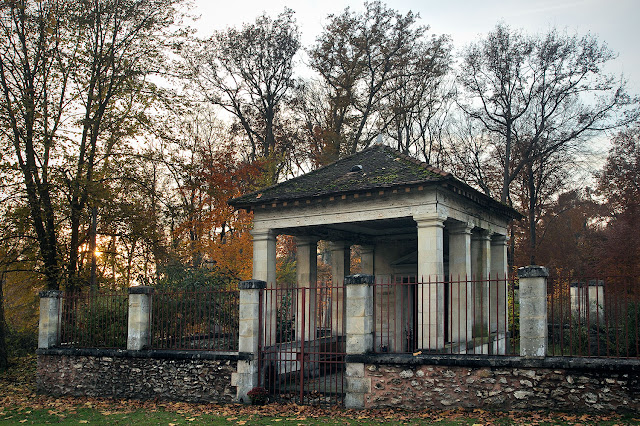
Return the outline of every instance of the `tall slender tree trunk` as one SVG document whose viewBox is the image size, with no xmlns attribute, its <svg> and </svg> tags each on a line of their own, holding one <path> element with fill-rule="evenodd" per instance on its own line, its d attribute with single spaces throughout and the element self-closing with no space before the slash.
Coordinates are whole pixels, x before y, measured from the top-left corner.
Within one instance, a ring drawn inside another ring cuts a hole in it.
<svg viewBox="0 0 640 426">
<path fill-rule="evenodd" d="M 4 311 L 4 304 L 3 289 L 5 281 L 4 278 L 4 273 L 0 275 L 0 372 L 6 370 L 8 367 L 8 350 L 6 342 L 7 327 L 6 326 Z"/>
<path fill-rule="evenodd" d="M 529 246 L 530 254 L 530 265 L 536 265 L 536 218 L 535 209 L 537 197 L 535 186 L 534 175 L 532 164 L 530 162 L 527 166 L 527 177 L 528 181 L 527 184 L 529 195 L 529 213 L 528 211 L 530 242 Z"/>
</svg>

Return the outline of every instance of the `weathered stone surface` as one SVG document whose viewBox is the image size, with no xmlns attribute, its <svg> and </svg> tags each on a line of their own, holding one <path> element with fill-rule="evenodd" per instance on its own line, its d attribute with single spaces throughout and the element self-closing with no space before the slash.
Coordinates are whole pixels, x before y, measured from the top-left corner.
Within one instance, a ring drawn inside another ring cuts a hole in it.
<svg viewBox="0 0 640 426">
<path fill-rule="evenodd" d="M 60 396 L 64 395 L 140 399 L 174 400 L 192 402 L 230 403 L 234 401 L 236 394 L 235 388 L 231 386 L 231 374 L 235 372 L 237 361 L 224 360 L 178 359 L 86 356 L 54 355 L 38 355 L 37 386 L 38 392 Z"/>
<path fill-rule="evenodd" d="M 592 371 L 565 369 L 498 367 L 484 367 L 408 365 L 404 364 L 378 366 L 371 368 L 374 364 L 366 364 L 364 370 L 366 377 L 371 379 L 371 391 L 364 398 L 366 408 L 400 407 L 418 410 L 435 408 L 450 409 L 457 407 L 492 409 L 519 409 L 578 410 L 586 412 L 640 411 L 640 380 L 638 373 L 624 374 L 604 369 Z"/>
</svg>

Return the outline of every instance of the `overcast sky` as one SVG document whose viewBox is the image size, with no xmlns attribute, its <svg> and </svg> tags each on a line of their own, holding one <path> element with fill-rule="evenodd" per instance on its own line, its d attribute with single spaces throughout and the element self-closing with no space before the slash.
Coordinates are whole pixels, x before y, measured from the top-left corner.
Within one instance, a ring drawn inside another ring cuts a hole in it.
<svg viewBox="0 0 640 426">
<path fill-rule="evenodd" d="M 544 32 L 552 26 L 581 34 L 589 32 L 596 35 L 620 56 L 611 72 L 622 73 L 629 82 L 629 89 L 635 93 L 640 92 L 640 0 L 389 0 L 385 4 L 405 14 L 410 10 L 420 14 L 422 24 L 429 25 L 433 33 L 451 35 L 455 48 L 459 48 L 490 31 L 500 19 L 515 28 L 521 28 L 530 33 Z M 195 0 L 195 9 L 193 13 L 202 16 L 195 24 L 200 36 L 208 36 L 214 31 L 252 21 L 264 11 L 274 17 L 286 7 L 293 9 L 302 35 L 303 46 L 310 46 L 321 32 L 326 16 L 331 13 L 339 13 L 347 6 L 358 11 L 363 10 L 363 1 L 343 0 L 271 0 L 267 1 L 249 0 L 214 1 L 210 0 Z"/>
</svg>

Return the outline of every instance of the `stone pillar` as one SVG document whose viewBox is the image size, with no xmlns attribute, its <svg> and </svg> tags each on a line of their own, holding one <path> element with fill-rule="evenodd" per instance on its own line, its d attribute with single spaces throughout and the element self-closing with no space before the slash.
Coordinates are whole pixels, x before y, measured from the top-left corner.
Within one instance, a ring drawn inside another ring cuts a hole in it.
<svg viewBox="0 0 640 426">
<path fill-rule="evenodd" d="M 344 277 L 350 274 L 350 245 L 342 241 L 330 242 L 332 271 L 332 292 L 331 305 L 332 319 L 331 326 L 333 335 L 344 335 L 344 314 L 345 308 L 344 291 L 339 288 L 343 283 Z"/>
<path fill-rule="evenodd" d="M 373 348 L 373 290 L 372 285 L 374 281 L 373 275 L 363 274 L 357 274 L 345 277 L 346 301 L 346 354 L 364 354 L 370 352 Z M 345 408 L 364 408 L 365 395 L 371 392 L 371 379 L 365 379 L 364 363 L 352 363 L 346 362 L 346 381 Z"/>
<path fill-rule="evenodd" d="M 316 338 L 317 318 L 317 244 L 318 240 L 314 238 L 304 237 L 296 237 L 297 251 L 296 271 L 298 287 L 309 290 L 300 290 L 306 292 L 305 297 L 305 307 L 301 302 L 301 295 L 298 296 L 297 304 L 296 323 L 296 339 L 300 340 L 304 330 L 305 340 L 312 340 Z M 304 324 L 301 322 L 304 316 Z"/>
<path fill-rule="evenodd" d="M 483 229 L 473 232 L 471 240 L 471 269 L 473 278 L 476 282 L 473 289 L 474 297 L 473 309 L 474 321 L 474 336 L 483 337 L 487 342 L 489 327 L 489 285 L 488 281 L 491 264 L 490 250 L 491 252 L 491 233 L 486 230 Z"/>
<path fill-rule="evenodd" d="M 153 287 L 145 286 L 129 287 L 128 310 L 128 327 L 127 350 L 140 350 L 148 348 L 151 343 L 151 316 Z"/>
<path fill-rule="evenodd" d="M 502 355 L 506 353 L 507 343 L 507 333 L 509 329 L 508 320 L 508 286 L 507 239 L 506 235 L 494 234 L 491 240 L 491 265 L 490 274 L 491 278 L 489 290 L 491 305 L 495 307 L 494 312 L 490 313 L 490 329 L 492 333 L 496 333 L 494 343 L 492 346 L 493 353 Z"/>
<path fill-rule="evenodd" d="M 449 233 L 449 261 L 450 285 L 449 310 L 450 314 L 449 333 L 451 342 L 462 343 L 472 339 L 473 316 L 469 314 L 473 308 L 472 289 L 471 284 L 466 282 L 471 280 L 471 233 L 473 225 L 469 223 L 456 223 L 448 227 Z M 467 345 L 460 347 L 463 351 Z"/>
<path fill-rule="evenodd" d="M 547 324 L 547 285 L 548 269 L 537 265 L 518 268 L 519 286 L 520 316 L 520 355 L 524 357 L 545 357 L 547 350 L 547 339 L 548 335 Z"/>
<path fill-rule="evenodd" d="M 38 348 L 47 349 L 57 346 L 60 342 L 61 318 L 61 300 L 62 292 L 57 290 L 48 290 L 39 292 L 40 300 L 40 312 L 39 323 Z"/>
<path fill-rule="evenodd" d="M 259 356 L 258 351 L 260 335 L 260 295 L 262 290 L 266 288 L 266 282 L 261 280 L 250 280 L 240 282 L 238 286 L 240 295 L 239 302 L 239 353 L 248 354 L 250 360 L 239 360 L 237 366 L 237 372 L 232 374 L 232 386 L 237 386 L 237 401 L 246 404 L 250 403 L 250 399 L 246 394 L 253 388 L 261 385 L 258 375 L 258 370 Z"/>
<path fill-rule="evenodd" d="M 413 219 L 417 222 L 418 238 L 418 282 L 423 284 L 418 284 L 417 299 L 417 325 L 416 336 L 419 348 L 426 349 L 439 349 L 444 347 L 444 328 L 445 322 L 444 291 L 444 248 L 443 233 L 445 217 L 436 215 Z"/>
<path fill-rule="evenodd" d="M 276 235 L 274 231 L 270 229 L 259 230 L 253 229 L 251 233 L 253 237 L 253 279 L 264 281 L 268 289 L 276 289 Z M 276 342 L 276 317 L 277 309 L 275 297 L 275 292 L 268 291 L 264 301 L 265 332 L 269 334 L 265 337 L 268 342 Z"/>
<path fill-rule="evenodd" d="M 361 245 L 361 269 L 363 274 L 375 275 L 374 262 L 374 255 L 375 253 L 373 245 Z"/>
</svg>

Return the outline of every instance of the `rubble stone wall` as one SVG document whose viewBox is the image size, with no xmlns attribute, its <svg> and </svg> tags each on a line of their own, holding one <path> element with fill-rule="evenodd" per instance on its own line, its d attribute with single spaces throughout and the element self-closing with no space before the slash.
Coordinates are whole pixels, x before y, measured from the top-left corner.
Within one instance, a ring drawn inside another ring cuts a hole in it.
<svg viewBox="0 0 640 426">
<path fill-rule="evenodd" d="M 591 412 L 640 411 L 640 375 L 635 366 L 616 365 L 616 360 L 611 360 L 610 365 L 571 367 L 544 367 L 551 362 L 540 362 L 538 367 L 532 362 L 509 365 L 462 366 L 458 365 L 433 365 L 417 363 L 365 363 L 365 378 L 370 379 L 370 392 L 365 395 L 365 408 L 399 407 L 417 410 L 426 408 L 449 409 L 460 407 L 490 409 L 517 409 L 528 410 L 535 409 Z"/>
<path fill-rule="evenodd" d="M 234 401 L 236 394 L 235 387 L 231 387 L 231 374 L 236 371 L 237 355 L 200 357 L 196 354 L 183 354 L 175 353 L 167 357 L 152 352 L 146 353 L 136 351 L 135 356 L 128 351 L 61 351 L 39 351 L 37 371 L 37 388 L 39 392 L 54 395 L 60 395 L 141 399 L 177 400 L 191 402 L 230 403 Z"/>
</svg>

